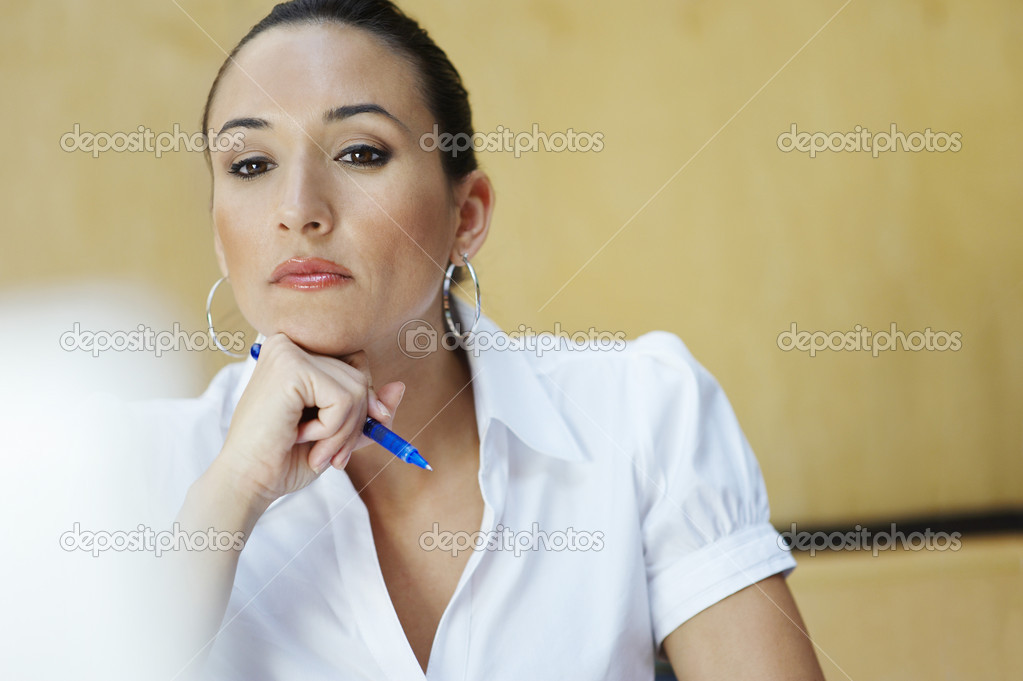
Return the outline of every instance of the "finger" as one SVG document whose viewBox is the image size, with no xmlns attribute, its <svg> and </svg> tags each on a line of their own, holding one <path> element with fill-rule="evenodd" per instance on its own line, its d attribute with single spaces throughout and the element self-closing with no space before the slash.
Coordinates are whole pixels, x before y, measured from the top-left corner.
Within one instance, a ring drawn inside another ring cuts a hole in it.
<svg viewBox="0 0 1023 681">
<path fill-rule="evenodd" d="M 350 409 L 360 403 L 365 409 L 364 413 L 383 423 L 389 423 L 404 391 L 404 384 L 397 382 L 385 385 L 387 404 L 371 391 L 369 384 L 372 379 L 368 369 L 368 358 L 363 350 L 345 357 L 349 361 L 323 356 L 308 356 L 311 365 L 302 389 L 304 402 L 318 408 L 316 419 L 298 424 L 296 441 L 300 443 L 333 439 L 335 444 L 346 435 L 340 432 L 343 425 L 351 417 Z M 367 437 L 360 443 L 356 437 L 356 448 L 371 443 Z M 316 451 L 323 452 L 322 446 Z"/>
<path fill-rule="evenodd" d="M 340 361 L 331 359 L 324 368 L 328 383 L 322 388 L 333 395 L 323 399 L 316 419 L 304 425 L 302 436 L 317 440 L 312 455 L 313 460 L 322 464 L 330 460 L 347 444 L 357 442 L 362 436 L 362 430 L 366 422 L 368 379 L 365 374 Z"/>
<path fill-rule="evenodd" d="M 377 392 L 377 396 L 384 406 L 390 413 L 390 418 L 381 422 L 388 423 L 393 420 L 394 415 L 404 395 L 406 388 L 405 384 L 399 380 L 382 386 Z"/>
<path fill-rule="evenodd" d="M 349 437 L 332 458 L 330 464 L 340 470 L 346 466 L 352 454 L 356 450 L 374 443 L 372 439 L 361 433 L 358 437 Z M 393 420 L 393 416 L 404 395 L 406 387 L 404 383 L 399 381 L 387 384 L 381 388 L 380 393 L 382 399 L 389 407 L 392 416 L 386 421 L 381 421 L 387 425 Z M 362 433 L 361 427 L 358 432 Z"/>
<path fill-rule="evenodd" d="M 366 400 L 368 405 L 367 414 L 380 421 L 390 419 L 392 415 L 373 389 L 373 380 L 369 368 L 369 361 L 365 352 L 361 350 L 345 356 L 341 359 L 324 356 L 310 356 L 311 361 L 325 372 L 335 377 L 343 383 L 343 377 L 347 376 L 360 384 L 365 385 Z"/>
<path fill-rule="evenodd" d="M 351 413 L 352 417 L 348 419 L 337 432 L 330 437 L 317 441 L 313 446 L 309 456 L 316 466 L 323 466 L 328 462 L 334 459 L 337 453 L 351 443 L 357 442 L 362 436 L 362 429 L 365 422 L 365 411 L 353 409 Z"/>
<path fill-rule="evenodd" d="M 323 472 L 329 464 L 331 460 L 317 460 L 314 458 L 313 445 L 309 444 L 296 446 L 300 457 L 304 457 L 309 468 L 317 475 Z"/>
<path fill-rule="evenodd" d="M 308 385 L 303 390 L 309 394 L 304 398 L 307 403 L 312 402 L 311 406 L 317 407 L 317 418 L 300 424 L 297 433 L 299 442 L 328 439 L 333 436 L 350 417 L 350 411 L 357 406 L 362 412 L 366 411 L 367 389 L 365 376 L 359 372 L 349 373 L 333 365 L 324 371 L 315 369 L 308 374 Z"/>
<path fill-rule="evenodd" d="M 392 419 L 393 413 L 379 398 L 379 393 L 375 390 L 368 357 L 364 350 L 360 350 L 341 357 L 342 361 L 361 373 L 366 377 L 368 388 L 368 414 L 381 422 Z"/>
<path fill-rule="evenodd" d="M 358 350 L 358 351 L 345 355 L 340 358 L 343 362 L 364 373 L 369 374 L 369 365 L 368 356 L 364 350 Z"/>
<path fill-rule="evenodd" d="M 358 440 L 347 442 L 330 461 L 330 465 L 336 469 L 341 470 L 345 468 L 357 446 Z"/>
<path fill-rule="evenodd" d="M 285 389 L 275 391 L 283 398 L 282 405 L 287 415 L 294 420 L 297 431 L 296 443 L 322 439 L 334 433 L 343 421 L 349 402 L 358 402 L 366 399 L 369 378 L 365 373 L 335 358 L 310 354 L 295 344 L 283 334 L 276 334 L 267 339 L 261 352 L 252 384 L 258 374 L 264 384 L 268 382 L 280 385 L 281 377 L 286 377 Z M 306 424 L 302 419 L 312 407 L 318 412 L 317 418 Z"/>
<path fill-rule="evenodd" d="M 298 424 L 296 443 L 315 442 L 329 439 L 334 437 L 346 427 L 355 414 L 359 413 L 366 414 L 366 409 L 364 401 L 360 401 L 350 393 L 342 392 L 335 401 L 326 404 L 317 411 L 317 418 Z"/>
</svg>

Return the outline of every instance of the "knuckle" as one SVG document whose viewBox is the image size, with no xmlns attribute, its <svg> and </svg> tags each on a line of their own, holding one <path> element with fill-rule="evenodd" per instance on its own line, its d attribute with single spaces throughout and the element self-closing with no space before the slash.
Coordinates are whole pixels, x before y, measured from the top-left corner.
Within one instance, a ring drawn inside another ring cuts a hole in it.
<svg viewBox="0 0 1023 681">
<path fill-rule="evenodd" d="M 278 348 L 285 347 L 289 344 L 286 336 L 282 333 L 276 333 L 266 339 L 263 344 L 263 347 Z"/>
<path fill-rule="evenodd" d="M 342 388 L 338 390 L 338 404 L 340 411 L 342 422 L 350 419 L 358 403 L 357 397 L 348 390 Z"/>
<path fill-rule="evenodd" d="M 266 340 L 263 344 L 262 349 L 260 354 L 261 360 L 264 364 L 271 364 L 287 369 L 292 369 L 296 367 L 300 358 L 296 352 L 297 348 L 290 342 L 284 334 L 276 334 Z"/>
</svg>

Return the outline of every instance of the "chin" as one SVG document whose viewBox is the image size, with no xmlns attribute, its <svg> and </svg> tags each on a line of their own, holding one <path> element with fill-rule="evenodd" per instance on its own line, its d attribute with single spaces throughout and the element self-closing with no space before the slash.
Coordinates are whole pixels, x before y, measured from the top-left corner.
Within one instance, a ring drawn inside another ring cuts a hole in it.
<svg viewBox="0 0 1023 681">
<path fill-rule="evenodd" d="M 353 352 L 361 348 L 360 339 L 357 334 L 352 335 L 350 327 L 346 332 L 334 324 L 323 324 L 311 323 L 304 319 L 302 323 L 290 323 L 286 322 L 270 325 L 273 333 L 279 332 L 284 334 L 294 343 L 308 352 L 321 355 L 340 356 Z"/>
<path fill-rule="evenodd" d="M 357 342 L 349 342 L 345 338 L 325 336 L 322 332 L 310 334 L 298 334 L 294 336 L 285 332 L 298 346 L 311 353 L 339 357 L 357 351 L 360 347 Z"/>
</svg>

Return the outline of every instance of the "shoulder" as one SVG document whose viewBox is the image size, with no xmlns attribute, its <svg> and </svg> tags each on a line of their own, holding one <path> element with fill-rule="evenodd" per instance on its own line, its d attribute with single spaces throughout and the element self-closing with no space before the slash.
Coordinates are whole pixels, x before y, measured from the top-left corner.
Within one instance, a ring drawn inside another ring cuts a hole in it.
<svg viewBox="0 0 1023 681">
<path fill-rule="evenodd" d="M 704 484 L 719 488 L 731 488 L 737 496 L 752 498 L 759 506 L 760 469 L 727 397 L 715 377 L 697 361 L 683 341 L 676 334 L 655 330 L 611 348 L 592 342 L 570 346 L 564 343 L 551 353 L 530 353 L 530 361 L 541 384 L 567 424 L 590 453 L 607 452 L 605 459 L 626 459 L 645 495 L 674 484 L 684 488 L 701 478 Z"/>
<path fill-rule="evenodd" d="M 527 352 L 533 360 L 533 366 L 538 374 L 554 375 L 580 373 L 598 373 L 602 379 L 624 379 L 637 371 L 650 373 L 649 378 L 660 376 L 667 379 L 706 372 L 695 359 L 681 338 L 667 331 L 658 330 L 649 332 L 630 340 L 611 336 L 580 342 L 565 338 L 559 338 L 557 344 L 549 348 L 537 347 L 536 352 Z"/>
<path fill-rule="evenodd" d="M 523 416 L 522 429 L 538 430 L 542 421 L 561 433 L 569 433 L 582 457 L 605 463 L 617 470 L 623 463 L 634 462 L 633 470 L 679 464 L 693 448 L 688 447 L 708 414 L 713 418 L 721 409 L 717 385 L 676 334 L 655 330 L 630 340 L 617 337 L 580 341 L 549 335 L 510 337 L 504 351 L 486 353 L 482 385 L 477 384 L 487 397 L 485 403 L 504 404 L 515 400 L 520 406 L 506 408 Z"/>
<path fill-rule="evenodd" d="M 640 420 L 655 426 L 658 418 L 667 415 L 679 416 L 680 411 L 696 409 L 701 394 L 706 394 L 709 387 L 717 387 L 716 381 L 694 357 L 682 339 L 670 332 L 658 330 L 646 333 L 634 339 L 600 339 L 577 343 L 563 338 L 554 349 L 546 352 L 525 350 L 525 355 L 536 374 L 552 393 L 564 392 L 566 397 L 590 405 L 600 413 L 613 418 L 617 415 Z"/>
</svg>

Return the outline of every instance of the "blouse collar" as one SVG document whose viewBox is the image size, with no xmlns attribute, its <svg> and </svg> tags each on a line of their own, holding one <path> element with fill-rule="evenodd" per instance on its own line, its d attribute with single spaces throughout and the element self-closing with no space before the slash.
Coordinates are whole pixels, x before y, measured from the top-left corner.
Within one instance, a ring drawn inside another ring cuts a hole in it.
<svg viewBox="0 0 1023 681">
<path fill-rule="evenodd" d="M 474 349 L 470 342 L 466 350 L 473 378 L 472 383 L 475 399 L 477 421 L 481 438 L 491 420 L 499 421 L 524 444 L 535 452 L 571 462 L 583 462 L 587 459 L 564 419 L 563 412 L 572 410 L 574 406 L 569 395 L 561 390 L 555 381 L 538 371 L 538 358 L 518 340 L 509 338 L 493 321 L 484 315 L 480 320 L 474 335 L 490 334 L 490 341 Z M 475 313 L 474 306 L 455 297 L 460 320 L 471 320 Z M 568 404 L 562 407 L 557 406 L 552 396 L 560 401 Z M 501 341 L 494 340 L 500 335 Z"/>
</svg>

